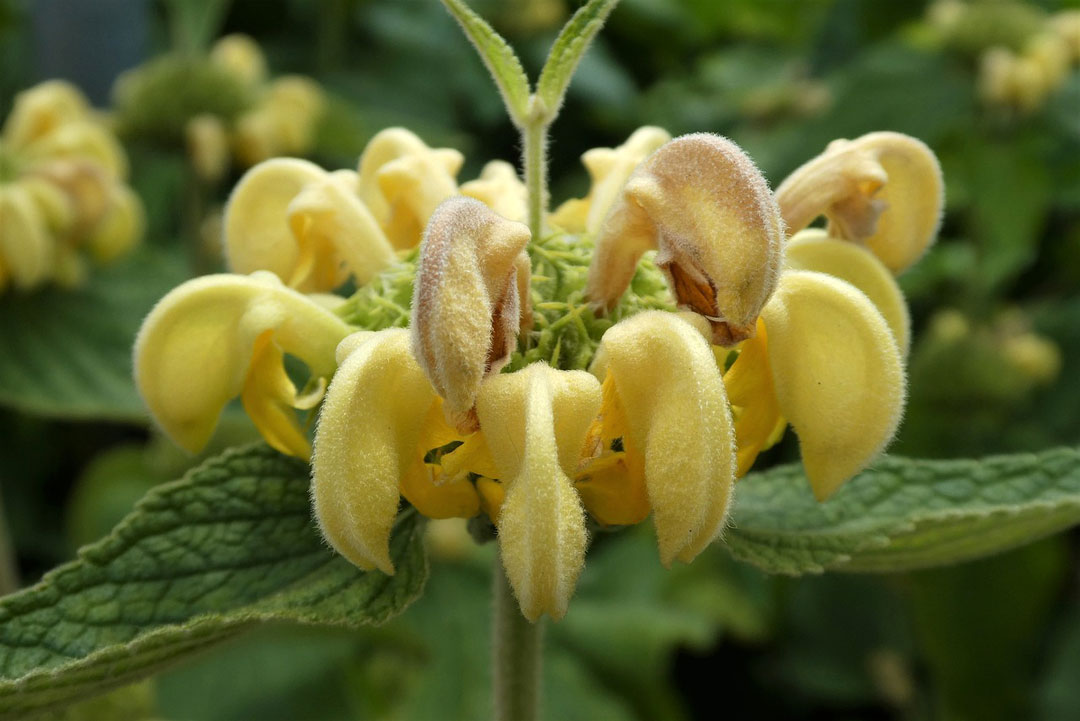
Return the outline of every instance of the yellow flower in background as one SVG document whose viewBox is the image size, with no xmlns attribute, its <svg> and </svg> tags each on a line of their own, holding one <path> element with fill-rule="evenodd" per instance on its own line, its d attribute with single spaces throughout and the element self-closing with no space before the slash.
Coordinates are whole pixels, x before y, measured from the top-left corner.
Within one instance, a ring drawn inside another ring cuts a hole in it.
<svg viewBox="0 0 1080 721">
<path fill-rule="evenodd" d="M 86 257 L 102 265 L 127 253 L 142 238 L 145 222 L 141 201 L 125 183 L 128 162 L 122 148 L 77 89 L 64 81 L 48 81 L 19 94 L 0 134 L 0 290 L 9 285 L 25 290 L 50 282 L 70 287 L 82 283 L 86 275 Z"/>
<path fill-rule="evenodd" d="M 525 191 L 512 165 L 496 161 L 459 188 L 460 152 L 431 148 L 404 128 L 382 131 L 366 147 L 356 171 L 327 172 L 303 160 L 277 159 L 255 166 L 236 187 L 226 211 L 226 247 L 232 274 L 190 281 L 165 299 L 145 322 L 135 353 L 140 389 L 161 427 L 189 449 L 204 443 L 227 399 L 239 396 L 268 443 L 304 458 L 309 449 L 298 412 L 321 406 L 312 454 L 314 510 L 329 544 L 359 567 L 393 573 L 388 540 L 402 497 L 428 518 L 487 517 L 495 527 L 507 576 L 526 618 L 563 616 L 584 563 L 590 518 L 604 527 L 654 520 L 661 562 L 690 561 L 723 531 L 736 480 L 792 425 L 813 493 L 822 501 L 877 456 L 895 433 L 904 402 L 904 364 L 910 332 L 906 306 L 892 275 L 918 258 L 933 239 L 940 213 L 939 170 L 928 149 L 903 135 L 881 134 L 834 146 L 792 176 L 776 197 L 750 159 L 729 140 L 701 133 L 670 140 L 660 128 L 644 128 L 620 147 L 586 153 L 595 186 L 552 218 L 582 233 L 535 239 L 524 225 Z M 301 391 L 283 367 L 285 353 L 306 363 L 311 378 Z M 362 288 L 348 301 L 328 294 L 350 278 Z M 823 214 L 830 229 L 808 229 L 786 238 L 784 218 L 798 231 Z"/>
</svg>

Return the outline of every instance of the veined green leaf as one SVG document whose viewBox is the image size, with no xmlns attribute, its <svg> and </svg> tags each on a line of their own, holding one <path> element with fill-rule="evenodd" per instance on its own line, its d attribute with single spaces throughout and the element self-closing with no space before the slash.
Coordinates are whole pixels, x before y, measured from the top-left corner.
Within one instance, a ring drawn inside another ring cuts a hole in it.
<svg viewBox="0 0 1080 721">
<path fill-rule="evenodd" d="M 986 555 L 1050 535 L 1080 522 L 1080 448 L 1056 448 L 1038 453 L 995 456 L 977 460 L 918 460 L 885 456 L 842 488 L 828 502 L 816 503 L 799 465 L 790 465 L 747 476 L 736 489 L 732 527 L 726 531 L 724 541 L 733 555 L 771 572 L 792 574 L 817 573 L 827 570 L 860 571 L 895 571 L 947 564 Z"/>
<path fill-rule="evenodd" d="M 530 85 L 520 61 L 506 40 L 478 15 L 462 0 L 442 0 L 443 4 L 461 26 L 466 35 L 476 48 L 482 60 L 496 82 L 512 120 L 520 127 L 524 124 L 529 105 Z"/>
<path fill-rule="evenodd" d="M 537 95 L 553 119 L 562 104 L 567 89 L 579 62 L 617 4 L 619 0 L 591 0 L 579 9 L 564 26 L 552 47 L 537 84 Z"/>
<path fill-rule="evenodd" d="M 0 301 L 0 403 L 38 414 L 68 418 L 87 418 L 117 420 L 143 420 L 148 416 L 132 380 L 131 350 L 138 327 L 155 302 L 186 278 L 183 266 L 172 256 L 147 249 L 119 263 L 93 271 L 87 285 L 75 291 L 49 287 L 27 293 L 5 292 Z"/>
<path fill-rule="evenodd" d="M 311 519 L 307 463 L 283 456 L 261 444 L 227 452 L 146 496 L 132 513 L 106 538 L 81 550 L 77 560 L 48 573 L 40 584 L 0 600 L 0 720 L 71 702 L 142 678 L 185 656 L 260 622 L 275 621 L 346 627 L 381 623 L 400 612 L 420 594 L 428 572 L 421 540 L 421 527 L 414 512 L 400 516 L 390 546 L 397 574 L 363 573 L 326 547 Z"/>
</svg>

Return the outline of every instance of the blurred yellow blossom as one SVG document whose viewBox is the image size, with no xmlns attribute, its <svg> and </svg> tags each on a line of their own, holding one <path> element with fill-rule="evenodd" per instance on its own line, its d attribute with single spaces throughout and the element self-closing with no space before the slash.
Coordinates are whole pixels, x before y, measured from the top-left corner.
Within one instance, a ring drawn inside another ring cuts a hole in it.
<svg viewBox="0 0 1080 721">
<path fill-rule="evenodd" d="M 122 148 L 76 87 L 62 81 L 49 81 L 19 93 L 0 134 L 0 290 L 9 285 L 25 290 L 50 282 L 70 287 L 82 283 L 87 274 L 86 256 L 98 263 L 108 263 L 127 253 L 142 238 L 145 222 L 141 201 L 125 183 L 128 162 Z"/>
</svg>

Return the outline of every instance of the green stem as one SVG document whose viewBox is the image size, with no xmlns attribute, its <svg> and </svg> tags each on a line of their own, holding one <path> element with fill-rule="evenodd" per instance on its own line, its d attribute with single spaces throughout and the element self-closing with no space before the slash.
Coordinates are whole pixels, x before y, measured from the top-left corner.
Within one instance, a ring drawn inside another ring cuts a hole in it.
<svg viewBox="0 0 1080 721">
<path fill-rule="evenodd" d="M 540 671 L 542 659 L 542 625 L 529 621 L 522 615 L 506 576 L 500 555 L 496 554 L 494 566 L 493 655 L 494 715 L 495 721 L 535 721 L 538 717 Z"/>
<path fill-rule="evenodd" d="M 549 125 L 546 120 L 533 118 L 521 129 L 524 148 L 524 169 L 528 208 L 528 222 L 534 244 L 542 238 L 544 218 L 548 203 L 546 155 L 547 133 Z"/>
<path fill-rule="evenodd" d="M 18 590 L 20 585 L 16 561 L 13 548 L 7 526 L 6 517 L 3 506 L 2 498 L 0 498 L 0 597 Z"/>
</svg>

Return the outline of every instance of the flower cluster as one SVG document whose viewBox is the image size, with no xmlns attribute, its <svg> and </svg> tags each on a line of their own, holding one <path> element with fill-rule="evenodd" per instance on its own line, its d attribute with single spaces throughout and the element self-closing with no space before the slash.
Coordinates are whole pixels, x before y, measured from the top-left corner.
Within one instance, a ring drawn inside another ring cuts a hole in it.
<svg viewBox="0 0 1080 721">
<path fill-rule="evenodd" d="M 1037 8 L 1025 4 L 1008 2 L 982 3 L 963 0 L 938 0 L 928 8 L 930 22 L 949 44 L 974 51 L 978 56 L 978 93 L 985 105 L 1028 113 L 1039 110 L 1051 95 L 1063 86 L 1069 74 L 1080 62 L 1080 10 L 1063 10 L 1048 16 Z"/>
<path fill-rule="evenodd" d="M 718 135 L 698 134 L 672 139 L 659 128 L 642 128 L 619 148 L 592 150 L 583 159 L 594 181 L 588 197 L 566 203 L 549 219 L 554 232 L 538 238 L 524 225 L 525 189 L 508 163 L 490 163 L 479 180 L 457 187 L 458 153 L 429 148 L 407 130 L 388 129 L 371 140 L 356 171 L 327 172 L 303 161 L 275 160 L 256 167 L 240 182 L 228 204 L 225 228 L 229 263 L 237 273 L 196 279 L 171 292 L 148 317 L 136 345 L 137 383 L 155 417 L 172 437 L 191 450 L 205 443 L 225 402 L 238 395 L 270 445 L 305 458 L 311 450 L 295 410 L 321 406 L 312 457 L 314 511 L 327 542 L 359 567 L 393 573 L 388 537 L 402 497 L 429 518 L 486 516 L 495 526 L 507 575 L 526 617 L 563 616 L 584 563 L 589 523 L 615 527 L 654 518 L 661 562 L 690 561 L 723 531 L 735 481 L 791 425 L 798 436 L 807 478 L 822 501 L 875 457 L 894 435 L 904 402 L 904 365 L 910 335 L 906 305 L 893 276 L 919 258 L 936 234 L 943 198 L 937 160 L 923 143 L 891 132 L 835 142 L 773 191 L 743 150 Z M 300 392 L 284 368 L 285 353 L 305 361 L 311 376 Z M 350 279 L 361 287 L 348 301 L 328 294 Z M 828 221 L 824 229 L 806 229 L 819 216 Z"/>
<path fill-rule="evenodd" d="M 202 180 L 218 183 L 228 171 L 232 161 L 245 168 L 274 157 L 307 155 L 313 147 L 316 129 L 325 111 L 326 100 L 322 87 L 308 76 L 286 75 L 270 79 L 263 51 L 251 37 L 234 33 L 218 40 L 205 58 L 165 56 L 122 75 L 113 89 L 121 127 L 128 133 L 184 142 L 193 168 Z"/>
<path fill-rule="evenodd" d="M 119 143 L 76 88 L 64 81 L 48 81 L 20 93 L 0 133 L 0 291 L 9 285 L 26 290 L 51 282 L 70 287 L 81 284 L 87 273 L 86 257 L 103 265 L 125 254 L 141 239 L 144 223 L 143 206 L 135 193 L 126 184 L 127 158 Z"/>
</svg>

